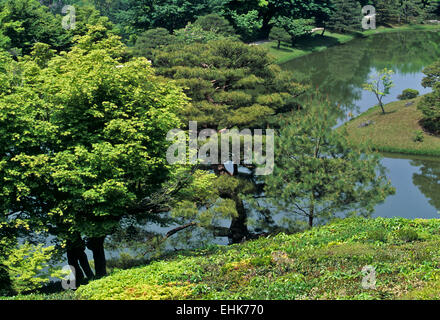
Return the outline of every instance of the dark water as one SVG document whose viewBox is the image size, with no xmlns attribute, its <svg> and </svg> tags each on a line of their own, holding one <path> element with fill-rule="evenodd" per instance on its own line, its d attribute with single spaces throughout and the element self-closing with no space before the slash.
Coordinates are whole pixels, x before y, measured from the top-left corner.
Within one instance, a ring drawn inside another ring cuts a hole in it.
<svg viewBox="0 0 440 320">
<path fill-rule="evenodd" d="M 336 105 L 341 105 L 341 109 L 335 109 L 341 124 L 349 119 L 349 114 L 356 115 L 367 110 L 378 102 L 373 94 L 362 89 L 362 84 L 369 80 L 369 76 L 386 67 L 395 71 L 393 78 L 395 86 L 384 100 L 385 103 L 397 100 L 397 96 L 406 88 L 418 89 L 422 95 L 430 91 L 421 86 L 421 81 L 424 76 L 422 69 L 440 58 L 440 34 L 436 32 L 417 31 L 383 34 L 361 39 L 357 39 L 344 45 L 333 47 L 323 52 L 316 53 L 293 60 L 283 65 L 285 69 L 291 70 L 297 74 L 298 79 L 309 83 Z M 374 216 L 391 217 L 398 216 L 408 218 L 440 218 L 440 158 L 428 158 L 386 154 L 383 163 L 388 169 L 388 174 L 396 191 L 396 195 L 389 197 L 384 204 L 377 206 Z"/>
</svg>

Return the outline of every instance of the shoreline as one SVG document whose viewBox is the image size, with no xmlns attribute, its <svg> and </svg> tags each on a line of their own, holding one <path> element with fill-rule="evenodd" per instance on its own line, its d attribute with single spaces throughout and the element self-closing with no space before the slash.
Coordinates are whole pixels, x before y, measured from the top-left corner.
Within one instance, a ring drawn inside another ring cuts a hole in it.
<svg viewBox="0 0 440 320">
<path fill-rule="evenodd" d="M 417 108 L 418 103 L 423 96 L 420 96 L 414 99 L 397 101 L 389 103 L 385 105 L 386 114 L 384 116 L 379 106 L 374 106 L 358 116 L 350 120 L 336 130 L 347 130 L 347 136 L 350 143 L 357 145 L 365 143 L 369 143 L 374 151 L 391 154 L 398 154 L 410 156 L 424 156 L 436 158 L 440 158 L 440 136 L 436 136 L 426 132 L 420 124 L 423 115 Z M 414 137 L 418 132 L 423 132 L 423 142 L 415 142 Z M 373 121 L 372 125 L 364 127 L 358 127 L 362 124 L 369 121 Z M 414 102 L 410 107 L 405 105 L 410 102 Z"/>
<path fill-rule="evenodd" d="M 373 35 L 385 33 L 408 31 L 440 31 L 440 25 L 428 24 L 423 24 L 419 25 L 403 25 L 391 27 L 383 27 L 381 26 L 376 29 L 357 33 L 351 33 L 343 34 L 326 31 L 324 35 L 316 34 L 298 41 L 295 47 L 288 45 L 282 44 L 280 49 L 277 49 L 276 41 L 266 41 L 259 44 L 262 47 L 266 48 L 275 59 L 277 64 L 283 64 L 295 59 L 317 52 L 323 51 L 334 46 L 345 44 L 355 39 L 362 38 L 366 38 Z"/>
</svg>

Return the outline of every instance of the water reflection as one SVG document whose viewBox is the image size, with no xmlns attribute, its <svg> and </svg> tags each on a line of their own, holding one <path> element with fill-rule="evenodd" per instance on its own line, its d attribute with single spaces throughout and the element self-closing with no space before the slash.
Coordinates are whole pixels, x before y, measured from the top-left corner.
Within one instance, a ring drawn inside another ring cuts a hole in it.
<svg viewBox="0 0 440 320">
<path fill-rule="evenodd" d="M 296 73 L 298 79 L 309 83 L 336 105 L 341 107 L 334 112 L 338 112 L 341 119 L 346 120 L 347 113 L 351 112 L 355 115 L 368 109 L 377 103 L 373 94 L 362 90 L 362 84 L 368 81 L 370 75 L 375 72 L 386 67 L 395 71 L 393 78 L 395 85 L 390 95 L 385 99 L 385 103 L 395 101 L 398 95 L 406 88 L 418 89 L 422 94 L 429 91 L 421 86 L 422 72 L 423 68 L 440 58 L 440 36 L 437 32 L 415 31 L 413 32 L 397 32 L 376 35 L 368 38 L 356 39 L 347 44 L 330 48 L 322 52 L 319 52 L 287 62 L 283 67 Z"/>
<path fill-rule="evenodd" d="M 411 165 L 415 166 L 420 167 L 420 173 L 413 173 L 413 182 L 419 189 L 429 201 L 429 203 L 439 211 L 440 211 L 440 161 L 428 160 L 415 160 L 411 161 Z"/>
<path fill-rule="evenodd" d="M 395 71 L 393 78 L 395 86 L 384 100 L 385 103 L 397 100 L 397 96 L 406 88 L 413 88 L 424 94 L 430 91 L 421 86 L 421 82 L 424 76 L 422 72 L 424 68 L 440 58 L 440 34 L 436 32 L 418 31 L 411 32 L 398 32 L 378 35 L 367 38 L 357 39 L 349 43 L 293 60 L 283 65 L 284 68 L 289 69 L 296 73 L 299 80 L 308 82 L 335 105 L 335 111 L 340 119 L 340 123 L 347 121 L 349 113 L 355 115 L 368 109 L 377 104 L 377 100 L 372 93 L 362 90 L 362 84 L 368 81 L 370 75 L 386 67 Z M 384 204 L 377 206 L 374 216 L 390 217 L 397 216 L 408 218 L 440 218 L 440 159 L 387 154 L 382 163 L 389 169 L 388 175 L 397 191 L 396 195 L 389 197 Z"/>
<path fill-rule="evenodd" d="M 429 219 L 436 218 L 440 218 L 438 211 L 440 211 L 440 159 L 428 157 L 400 155 L 401 154 L 384 154 L 383 164 L 388 168 L 388 175 L 396 189 L 396 194 L 387 198 L 386 202 L 377 207 L 373 217 L 402 217 L 411 219 L 418 218 Z"/>
</svg>

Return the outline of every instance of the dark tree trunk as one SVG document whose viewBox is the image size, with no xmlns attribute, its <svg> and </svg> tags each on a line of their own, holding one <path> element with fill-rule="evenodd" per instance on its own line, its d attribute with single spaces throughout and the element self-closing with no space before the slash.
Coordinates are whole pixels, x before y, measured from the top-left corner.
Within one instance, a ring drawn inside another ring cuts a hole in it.
<svg viewBox="0 0 440 320">
<path fill-rule="evenodd" d="M 83 271 L 88 279 L 92 279 L 94 276 L 93 272 L 88 261 L 88 259 L 84 249 L 81 249 L 81 251 L 78 247 L 77 252 L 78 260 Z"/>
<path fill-rule="evenodd" d="M 104 248 L 104 244 L 105 236 L 104 237 L 90 238 L 88 242 L 87 241 L 87 246 L 93 253 L 95 268 L 96 278 L 101 278 L 107 275 L 106 266 L 106 260 Z"/>
<path fill-rule="evenodd" d="M 280 49 L 281 43 L 280 39 L 279 41 L 278 39 L 278 44 L 277 49 Z"/>
<path fill-rule="evenodd" d="M 314 212 L 315 214 L 315 208 L 314 204 L 311 204 L 309 210 L 309 216 L 308 214 L 309 222 L 309 227 L 312 228 L 313 228 L 314 216 L 315 216 Z M 312 198 L 313 199 L 314 199 L 313 195 Z"/>
<path fill-rule="evenodd" d="M 313 226 L 314 217 L 313 216 L 309 216 L 309 227 L 312 228 Z"/>
<path fill-rule="evenodd" d="M 233 218 L 231 224 L 229 231 L 229 243 L 232 244 L 240 243 L 249 236 L 249 232 L 247 228 L 247 214 L 243 202 L 238 195 L 233 195 L 233 199 L 235 203 L 238 216 Z"/>
<path fill-rule="evenodd" d="M 74 249 L 67 249 L 67 256 L 68 264 L 74 268 L 73 272 L 76 285 L 77 287 L 84 279 L 84 275 L 80 267 L 78 262 L 78 258 Z"/>
<path fill-rule="evenodd" d="M 74 267 L 76 286 L 77 286 L 84 282 L 85 276 L 89 279 L 93 279 L 94 275 L 90 267 L 87 257 L 85 253 L 85 246 L 83 241 L 79 235 L 76 239 L 67 241 L 67 256 L 68 264 Z"/>
<path fill-rule="evenodd" d="M 263 21 L 261 31 L 261 36 L 265 38 L 266 39 L 268 38 L 273 25 L 271 24 L 272 16 L 273 15 L 266 15 L 263 17 Z"/>
</svg>

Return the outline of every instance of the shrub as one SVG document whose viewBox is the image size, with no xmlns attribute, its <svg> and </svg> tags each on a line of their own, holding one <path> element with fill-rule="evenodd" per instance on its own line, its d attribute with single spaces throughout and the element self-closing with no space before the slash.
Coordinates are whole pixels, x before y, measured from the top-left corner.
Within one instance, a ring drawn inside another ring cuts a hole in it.
<svg viewBox="0 0 440 320">
<path fill-rule="evenodd" d="M 277 48 L 279 49 L 281 45 L 281 42 L 288 42 L 292 39 L 291 38 L 288 32 L 283 28 L 275 26 L 276 27 L 273 27 L 269 35 L 269 39 L 275 41 L 277 41 Z"/>
<path fill-rule="evenodd" d="M 418 91 L 414 89 L 405 89 L 402 93 L 402 94 L 398 96 L 398 99 L 401 100 L 407 100 L 417 98 L 415 97 L 419 96 L 419 91 Z"/>
<path fill-rule="evenodd" d="M 415 132 L 415 135 L 413 140 L 415 141 L 413 142 L 423 142 L 424 140 L 424 135 L 423 131 L 420 130 Z"/>
<path fill-rule="evenodd" d="M 386 230 L 382 228 L 378 228 L 370 231 L 367 236 L 368 240 L 370 240 L 376 242 L 376 241 L 381 242 L 386 242 L 387 238 L 387 234 Z"/>
<path fill-rule="evenodd" d="M 27 242 L 13 249 L 6 260 L 2 262 L 8 273 L 11 281 L 12 290 L 18 293 L 34 290 L 39 288 L 44 284 L 49 282 L 49 275 L 51 275 L 52 270 L 46 268 L 54 252 L 54 247 L 49 247 L 45 248 L 41 244 L 37 246 L 30 244 Z M 3 272 L 3 278 L 7 275 Z"/>
<path fill-rule="evenodd" d="M 411 242 L 419 240 L 419 236 L 417 232 L 413 229 L 409 228 L 402 228 L 404 229 L 399 229 L 397 232 L 397 238 L 405 242 Z"/>
<path fill-rule="evenodd" d="M 436 134 L 440 134 L 440 105 L 438 102 L 439 92 L 435 91 L 423 97 L 418 106 L 419 110 L 421 110 L 424 116 L 423 121 L 423 125 L 428 131 Z"/>
<path fill-rule="evenodd" d="M 440 103 L 439 105 L 440 97 L 439 83 L 440 75 L 440 61 L 438 61 L 424 69 L 423 72 L 426 76 L 422 81 L 422 86 L 426 88 L 431 88 L 434 90 L 423 97 L 418 105 L 418 109 L 423 113 L 423 125 L 429 132 L 436 133 L 440 133 Z"/>
</svg>

